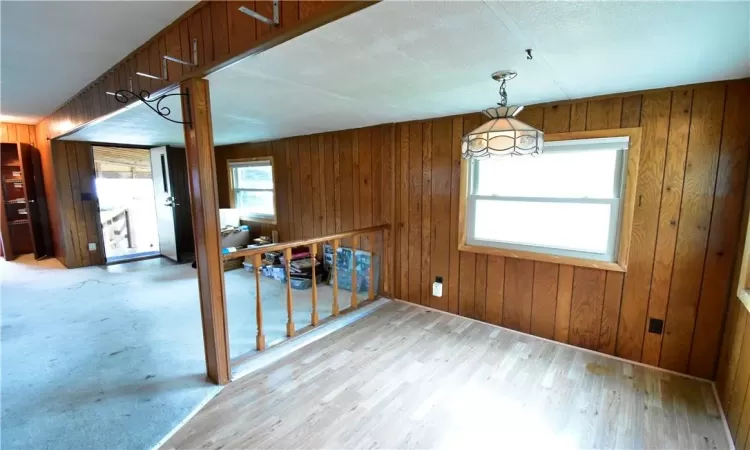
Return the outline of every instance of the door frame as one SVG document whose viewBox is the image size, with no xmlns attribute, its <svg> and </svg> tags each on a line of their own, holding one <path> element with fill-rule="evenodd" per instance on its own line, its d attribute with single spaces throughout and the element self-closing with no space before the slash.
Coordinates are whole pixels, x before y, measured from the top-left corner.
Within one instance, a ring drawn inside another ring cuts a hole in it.
<svg viewBox="0 0 750 450">
<path fill-rule="evenodd" d="M 103 232 L 103 228 L 101 222 L 101 212 L 100 208 L 99 195 L 97 190 L 95 181 L 97 177 L 97 173 L 94 155 L 94 147 L 122 148 L 143 150 L 149 152 L 149 160 L 151 147 L 147 147 L 132 145 L 105 143 L 88 143 L 90 146 L 90 166 L 93 174 L 92 183 L 92 193 L 93 191 L 97 217 L 98 249 L 105 266 L 113 265 L 163 257 L 160 253 L 153 255 L 140 256 L 128 259 L 113 261 L 108 261 L 104 245 Z"/>
</svg>

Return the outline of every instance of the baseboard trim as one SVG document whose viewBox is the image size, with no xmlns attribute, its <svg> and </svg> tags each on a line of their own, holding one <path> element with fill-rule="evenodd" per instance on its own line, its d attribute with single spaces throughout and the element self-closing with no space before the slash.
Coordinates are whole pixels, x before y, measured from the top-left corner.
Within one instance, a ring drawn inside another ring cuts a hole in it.
<svg viewBox="0 0 750 450">
<path fill-rule="evenodd" d="M 651 365 L 588 349 L 534 335 L 511 329 L 490 323 L 452 313 L 394 298 L 393 301 L 456 317 L 491 326 L 507 331 L 551 343 L 597 355 L 619 361 L 670 374 L 671 375 L 708 383 L 709 383 L 714 394 L 715 402 L 720 413 L 722 422 L 726 435 L 730 450 L 736 450 L 729 426 L 717 392 L 715 382 L 704 378 L 678 372 Z"/>
<path fill-rule="evenodd" d="M 724 427 L 727 440 L 729 444 L 729 450 L 735 450 L 736 448 L 734 442 L 732 438 L 731 431 L 729 427 L 727 418 L 724 412 L 716 386 L 715 382 L 712 382 L 712 389 L 716 403 L 718 407 Z"/>
<path fill-rule="evenodd" d="M 556 344 L 594 354 L 616 360 L 622 362 L 644 367 L 673 375 L 695 380 L 708 383 L 713 384 L 713 381 L 708 379 L 678 372 L 647 364 L 596 351 L 561 342 L 511 329 L 487 322 L 445 311 L 399 299 L 392 299 L 396 302 L 399 302 L 437 312 L 469 320 L 505 330 L 514 333 L 519 334 L 551 343 Z"/>
</svg>

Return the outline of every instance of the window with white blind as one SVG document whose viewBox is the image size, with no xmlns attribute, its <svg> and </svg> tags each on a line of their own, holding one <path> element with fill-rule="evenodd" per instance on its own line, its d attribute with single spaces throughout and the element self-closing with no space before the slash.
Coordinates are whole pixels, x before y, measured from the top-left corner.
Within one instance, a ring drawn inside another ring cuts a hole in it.
<svg viewBox="0 0 750 450">
<path fill-rule="evenodd" d="M 273 167 L 273 159 L 268 157 L 237 160 L 228 160 L 230 187 L 230 201 L 231 207 L 240 210 L 242 217 L 248 219 L 275 222 L 276 218 Z"/>
<path fill-rule="evenodd" d="M 625 182 L 628 162 L 629 136 L 545 142 L 543 154 L 533 157 L 516 157 L 494 158 L 468 162 L 468 196 L 466 204 L 466 244 L 475 247 L 486 247 L 614 263 L 618 261 L 618 252 L 625 195 Z"/>
</svg>

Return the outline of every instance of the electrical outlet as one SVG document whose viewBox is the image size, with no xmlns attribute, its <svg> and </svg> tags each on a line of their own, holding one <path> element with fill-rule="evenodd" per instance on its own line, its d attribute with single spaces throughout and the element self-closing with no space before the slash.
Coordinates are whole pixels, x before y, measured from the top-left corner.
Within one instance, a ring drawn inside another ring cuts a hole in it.
<svg viewBox="0 0 750 450">
<path fill-rule="evenodd" d="M 432 286 L 432 295 L 436 297 L 442 297 L 442 277 L 436 277 L 435 281 Z"/>
<path fill-rule="evenodd" d="M 91 251 L 95 251 L 97 248 L 97 244 L 95 243 L 88 243 L 88 250 Z"/>
<path fill-rule="evenodd" d="M 663 320 L 660 319 L 650 318 L 648 328 L 648 332 L 661 335 L 663 331 Z"/>
</svg>

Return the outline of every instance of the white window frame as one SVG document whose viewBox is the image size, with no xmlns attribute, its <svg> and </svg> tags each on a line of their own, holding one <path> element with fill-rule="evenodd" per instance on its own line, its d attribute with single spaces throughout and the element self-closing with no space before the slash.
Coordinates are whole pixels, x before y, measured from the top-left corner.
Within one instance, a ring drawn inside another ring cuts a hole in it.
<svg viewBox="0 0 750 450">
<path fill-rule="evenodd" d="M 566 144 L 556 144 L 561 141 L 573 141 L 588 140 L 597 145 L 607 141 L 594 141 L 607 138 L 628 138 L 627 150 L 620 152 L 622 156 L 618 182 L 620 186 L 619 208 L 613 208 L 613 214 L 617 214 L 616 221 L 610 221 L 610 226 L 617 225 L 617 233 L 611 234 L 606 258 L 596 253 L 554 248 L 551 253 L 549 248 L 525 244 L 504 243 L 470 238 L 470 233 L 473 228 L 473 224 L 476 201 L 486 196 L 471 196 L 476 179 L 472 175 L 472 165 L 470 161 L 460 160 L 459 224 L 458 229 L 458 247 L 459 251 L 508 257 L 622 272 L 626 272 L 631 246 L 631 238 L 637 193 L 637 182 L 641 143 L 641 128 L 616 129 L 549 134 L 545 135 L 545 151 L 561 151 Z M 514 197 L 488 196 L 494 199 L 500 198 L 514 200 Z M 590 199 L 583 201 L 599 202 L 605 199 Z M 577 203 L 582 203 L 580 199 L 570 199 Z M 530 201 L 525 197 L 518 200 Z"/>
<path fill-rule="evenodd" d="M 615 177 L 613 181 L 613 190 L 616 196 L 612 198 L 604 198 L 572 197 L 568 198 L 556 197 L 517 197 L 497 195 L 482 195 L 474 194 L 478 187 L 478 169 L 481 162 L 475 161 L 470 161 L 470 186 L 467 220 L 467 243 L 471 245 L 501 248 L 509 250 L 537 252 L 561 256 L 573 257 L 610 262 L 615 262 L 617 258 L 617 245 L 619 241 L 620 218 L 623 205 L 624 181 L 627 168 L 627 161 L 626 154 L 628 150 L 629 138 L 624 137 L 570 140 L 545 143 L 544 153 L 611 151 L 617 151 Z M 476 204 L 478 200 L 493 200 L 528 203 L 534 202 L 579 204 L 583 203 L 611 205 L 609 237 L 606 251 L 602 253 L 588 252 L 569 248 L 517 243 L 505 241 L 485 240 L 474 237 Z"/>
<path fill-rule="evenodd" d="M 268 156 L 266 157 L 260 157 L 237 159 L 228 159 L 227 163 L 229 186 L 229 190 L 230 208 L 236 208 L 236 196 L 238 191 L 265 192 L 271 192 L 273 197 L 273 207 L 274 211 L 272 215 L 260 214 L 252 214 L 241 212 L 241 219 L 257 222 L 261 222 L 275 224 L 277 219 L 277 213 L 275 189 L 276 188 L 275 179 L 275 174 L 273 157 Z M 273 189 L 257 189 L 237 188 L 234 169 L 243 167 L 262 166 L 270 165 L 272 174 L 272 179 Z"/>
</svg>

